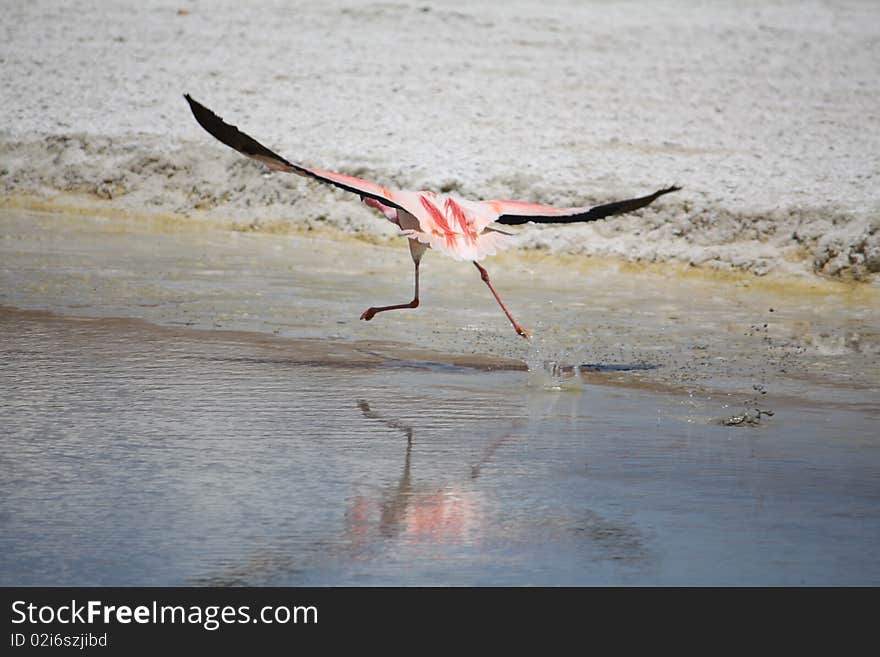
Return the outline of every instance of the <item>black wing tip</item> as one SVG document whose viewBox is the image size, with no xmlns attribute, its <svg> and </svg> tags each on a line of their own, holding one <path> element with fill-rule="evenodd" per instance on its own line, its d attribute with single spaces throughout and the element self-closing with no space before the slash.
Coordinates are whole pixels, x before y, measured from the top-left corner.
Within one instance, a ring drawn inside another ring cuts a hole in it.
<svg viewBox="0 0 880 657">
<path fill-rule="evenodd" d="M 212 111 L 197 101 L 189 94 L 185 93 L 183 96 L 187 102 L 193 114 L 200 124 L 207 129 L 208 129 L 205 123 L 205 119 L 212 116 L 218 118 Z"/>
<path fill-rule="evenodd" d="M 210 115 L 217 116 L 214 113 L 202 104 L 197 101 L 189 94 L 185 93 L 183 96 L 188 103 L 191 110 L 198 119 L 200 115 Z"/>
<path fill-rule="evenodd" d="M 518 225 L 526 223 L 551 223 L 555 224 L 596 221 L 611 216 L 627 213 L 645 207 L 663 195 L 682 190 L 681 186 L 674 184 L 646 196 L 609 203 L 593 207 L 587 211 L 571 215 L 554 215 L 544 216 L 505 214 L 501 215 L 496 219 L 497 223 L 509 225 Z"/>
</svg>

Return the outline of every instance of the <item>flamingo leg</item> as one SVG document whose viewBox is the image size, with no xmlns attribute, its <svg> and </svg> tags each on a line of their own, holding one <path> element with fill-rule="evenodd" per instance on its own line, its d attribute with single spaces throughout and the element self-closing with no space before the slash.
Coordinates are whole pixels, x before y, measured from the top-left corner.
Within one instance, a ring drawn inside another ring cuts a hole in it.
<svg viewBox="0 0 880 657">
<path fill-rule="evenodd" d="M 415 287 L 414 298 L 411 302 L 402 304 L 392 305 L 381 307 L 372 307 L 363 312 L 359 319 L 369 321 L 378 313 L 393 310 L 410 308 L 413 309 L 419 307 L 419 261 L 414 259 L 415 265 Z"/>
<path fill-rule="evenodd" d="M 512 324 L 517 334 L 527 339 L 530 337 L 529 332 L 518 324 L 511 315 L 507 309 L 491 283 L 487 270 L 474 260 L 473 263 L 480 272 L 481 277 L 488 287 L 503 311 Z"/>
</svg>

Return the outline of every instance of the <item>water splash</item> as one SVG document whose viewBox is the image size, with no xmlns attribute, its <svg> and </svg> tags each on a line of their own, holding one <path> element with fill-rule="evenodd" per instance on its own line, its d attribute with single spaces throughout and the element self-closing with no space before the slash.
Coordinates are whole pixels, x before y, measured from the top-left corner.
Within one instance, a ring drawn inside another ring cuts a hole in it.
<svg viewBox="0 0 880 657">
<path fill-rule="evenodd" d="M 562 346 L 563 342 L 556 337 L 552 331 L 543 331 L 539 322 L 534 335 L 526 359 L 528 370 L 528 387 L 553 391 L 581 391 L 583 384 L 578 365 L 572 365 L 579 360 L 573 357 L 569 349 Z"/>
</svg>

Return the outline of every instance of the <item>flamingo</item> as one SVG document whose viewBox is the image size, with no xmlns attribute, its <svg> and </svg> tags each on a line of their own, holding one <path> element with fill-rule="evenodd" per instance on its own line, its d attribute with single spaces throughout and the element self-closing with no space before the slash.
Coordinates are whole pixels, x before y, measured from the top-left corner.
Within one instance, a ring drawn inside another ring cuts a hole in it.
<svg viewBox="0 0 880 657">
<path fill-rule="evenodd" d="M 526 223 L 567 223 L 595 221 L 610 216 L 630 212 L 648 205 L 661 196 L 682 189 L 674 185 L 645 196 L 591 207 L 560 208 L 525 202 L 505 200 L 474 201 L 431 191 L 413 191 L 392 189 L 355 177 L 293 163 L 270 150 L 217 115 L 185 93 L 186 99 L 197 122 L 211 135 L 226 145 L 274 170 L 292 173 L 311 178 L 359 195 L 362 201 L 401 229 L 402 235 L 406 236 L 414 266 L 415 293 L 412 302 L 369 308 L 361 314 L 360 319 L 368 321 L 380 312 L 419 307 L 419 266 L 422 257 L 429 247 L 455 259 L 471 261 L 518 335 L 528 339 L 531 335 L 511 315 L 492 284 L 488 272 L 478 261 L 508 247 L 512 234 L 499 229 L 495 225 L 518 225 Z"/>
</svg>

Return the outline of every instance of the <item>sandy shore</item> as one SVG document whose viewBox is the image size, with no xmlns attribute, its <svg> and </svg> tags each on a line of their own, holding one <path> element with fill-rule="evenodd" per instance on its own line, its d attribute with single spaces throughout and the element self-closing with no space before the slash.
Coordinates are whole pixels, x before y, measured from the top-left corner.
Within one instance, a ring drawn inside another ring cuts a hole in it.
<svg viewBox="0 0 880 657">
<path fill-rule="evenodd" d="M 644 262 L 675 261 L 713 269 L 874 281 L 880 266 L 878 176 L 880 152 L 876 75 L 878 6 L 872 2 L 694 3 L 519 2 L 476 7 L 469 3 L 184 3 L 189 13 L 163 2 L 109 3 L 83 0 L 67 4 L 39 1 L 8 6 L 0 54 L 0 81 L 6 89 L 0 143 L 0 193 L 5 204 L 100 207 L 286 231 L 328 226 L 388 240 L 394 231 L 348 197 L 293 177 L 269 174 L 211 141 L 194 123 L 180 95 L 187 91 L 293 160 L 373 178 L 388 186 L 444 190 L 475 198 L 513 198 L 562 205 L 607 201 L 677 182 L 686 190 L 637 215 L 580 227 L 523 229 L 519 245 L 559 253 L 606 255 Z"/>
</svg>

